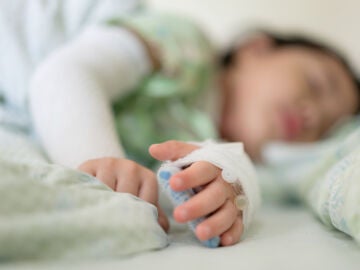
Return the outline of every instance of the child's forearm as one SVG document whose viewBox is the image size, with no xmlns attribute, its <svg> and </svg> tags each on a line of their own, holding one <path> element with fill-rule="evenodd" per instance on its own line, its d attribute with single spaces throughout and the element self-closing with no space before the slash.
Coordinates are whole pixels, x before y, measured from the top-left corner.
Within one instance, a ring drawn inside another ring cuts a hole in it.
<svg viewBox="0 0 360 270">
<path fill-rule="evenodd" d="M 32 80 L 29 98 L 30 102 L 30 109 L 36 131 L 51 160 L 67 166 L 76 167 L 86 160 L 105 156 L 124 157 L 123 151 L 116 133 L 110 104 L 114 100 L 135 87 L 142 78 L 149 70 L 149 64 L 140 44 L 135 40 L 131 40 L 129 33 L 120 29 L 97 28 L 88 31 L 66 47 L 60 49 L 53 54 L 39 67 Z"/>
</svg>

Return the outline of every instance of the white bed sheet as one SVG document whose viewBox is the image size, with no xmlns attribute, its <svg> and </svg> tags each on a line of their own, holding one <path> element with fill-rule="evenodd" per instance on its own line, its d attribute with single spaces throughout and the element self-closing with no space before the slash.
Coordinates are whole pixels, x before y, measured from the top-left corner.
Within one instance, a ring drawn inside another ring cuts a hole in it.
<svg viewBox="0 0 360 270">
<path fill-rule="evenodd" d="M 174 224 L 169 236 L 172 242 L 170 246 L 162 250 L 144 253 L 131 257 L 123 259 L 96 261 L 49 262 L 25 263 L 13 265 L 7 265 L 7 269 L 82 269 L 86 270 L 101 269 L 145 269 L 149 270 L 168 269 L 174 270 L 187 269 L 235 269 L 249 269 L 253 270 L 274 269 L 291 269 L 295 270 L 312 269 L 342 269 L 351 270 L 360 269 L 360 246 L 354 242 L 351 238 L 340 232 L 329 229 L 322 224 L 305 208 L 273 205 L 263 207 L 248 235 L 242 242 L 232 247 L 209 249 L 201 246 L 193 237 L 187 226 Z"/>
</svg>

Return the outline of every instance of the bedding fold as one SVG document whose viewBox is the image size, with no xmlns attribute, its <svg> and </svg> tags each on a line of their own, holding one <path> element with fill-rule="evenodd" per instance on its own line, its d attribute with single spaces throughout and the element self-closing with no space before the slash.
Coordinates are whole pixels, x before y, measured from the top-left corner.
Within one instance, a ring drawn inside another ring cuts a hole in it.
<svg viewBox="0 0 360 270">
<path fill-rule="evenodd" d="M 275 195 L 284 200 L 294 200 L 307 204 L 313 212 L 326 226 L 340 230 L 353 238 L 360 244 L 360 129 L 360 117 L 353 117 L 339 127 L 324 141 L 312 144 L 302 145 L 295 145 L 275 144 L 268 148 L 264 155 L 267 165 L 258 169 L 262 172 L 260 177 L 264 193 L 267 198 Z"/>
<path fill-rule="evenodd" d="M 47 163 L 45 158 L 24 134 L 20 134 L 15 130 L 0 126 L 0 261 L 4 262 L 16 260 L 41 259 L 72 259 L 95 258 L 118 258 L 145 251 L 163 248 L 168 244 L 167 236 L 157 222 L 157 212 L 156 207 L 129 194 L 119 193 L 113 191 L 95 178 L 81 172 L 57 165 Z"/>
</svg>

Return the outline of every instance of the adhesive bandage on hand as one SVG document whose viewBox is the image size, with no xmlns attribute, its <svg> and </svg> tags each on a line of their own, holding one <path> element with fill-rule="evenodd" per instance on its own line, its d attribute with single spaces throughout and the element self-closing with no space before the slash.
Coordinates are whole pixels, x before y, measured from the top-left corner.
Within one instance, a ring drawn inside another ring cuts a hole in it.
<svg viewBox="0 0 360 270">
<path fill-rule="evenodd" d="M 179 168 L 183 168 L 188 166 L 197 161 L 206 161 L 221 169 L 222 169 L 222 176 L 223 180 L 231 184 L 236 195 L 234 202 L 236 207 L 242 214 L 242 218 L 245 234 L 251 222 L 252 221 L 256 211 L 259 207 L 261 202 L 261 196 L 256 174 L 255 169 L 249 158 L 245 152 L 242 143 L 219 143 L 211 141 L 204 142 L 206 143 L 196 144 L 201 147 L 186 156 L 175 161 L 166 163 Z"/>
<path fill-rule="evenodd" d="M 248 203 L 248 200 L 244 193 L 242 186 L 238 183 L 240 182 L 235 173 L 233 173 L 229 170 L 227 169 L 223 169 L 221 174 L 224 181 L 228 183 L 232 186 L 233 190 L 236 195 L 234 199 L 234 204 L 238 211 L 239 210 L 242 214 L 242 212 L 246 207 Z"/>
</svg>

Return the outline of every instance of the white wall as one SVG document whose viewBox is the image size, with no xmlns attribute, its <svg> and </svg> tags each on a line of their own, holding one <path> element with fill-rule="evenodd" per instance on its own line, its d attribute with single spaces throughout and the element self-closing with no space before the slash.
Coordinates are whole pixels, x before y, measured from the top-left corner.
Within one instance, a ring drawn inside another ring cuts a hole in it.
<svg viewBox="0 0 360 270">
<path fill-rule="evenodd" d="M 285 32 L 295 30 L 316 36 L 330 42 L 335 46 L 346 52 L 351 61 L 360 69 L 360 0 L 147 0 L 148 4 L 159 10 L 174 11 L 192 16 L 205 26 L 208 30 L 210 34 L 220 47 L 227 43 L 237 33 L 253 26 L 268 26 Z"/>
</svg>

